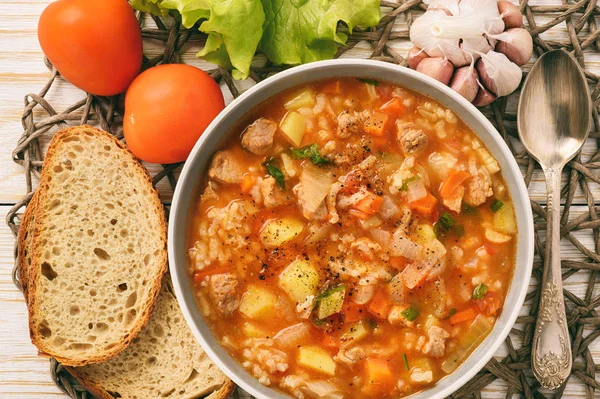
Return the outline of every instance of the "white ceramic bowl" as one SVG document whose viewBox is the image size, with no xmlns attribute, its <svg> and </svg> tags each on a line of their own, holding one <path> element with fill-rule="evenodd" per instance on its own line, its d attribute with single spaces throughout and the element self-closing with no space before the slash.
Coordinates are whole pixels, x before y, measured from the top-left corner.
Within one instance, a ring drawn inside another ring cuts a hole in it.
<svg viewBox="0 0 600 399">
<path fill-rule="evenodd" d="M 489 121 L 474 106 L 448 87 L 422 74 L 406 68 L 384 62 L 350 59 L 316 62 L 286 70 L 254 86 L 226 107 L 208 127 L 193 149 L 183 169 L 176 188 L 171 209 L 168 237 L 168 246 L 170 269 L 177 297 L 186 320 L 196 337 L 210 357 L 236 384 L 259 399 L 283 399 L 289 396 L 262 385 L 231 358 L 212 335 L 195 303 L 191 282 L 186 272 L 187 264 L 186 231 L 191 212 L 197 200 L 199 182 L 205 178 L 205 169 L 212 154 L 223 146 L 229 136 L 238 133 L 230 130 L 236 122 L 260 103 L 288 88 L 322 79 L 336 77 L 356 77 L 371 78 L 398 84 L 429 96 L 451 109 L 472 128 L 499 162 L 513 199 L 518 225 L 518 241 L 514 277 L 501 314 L 489 336 L 482 342 L 462 365 L 431 388 L 412 395 L 411 399 L 428 399 L 443 398 L 451 394 L 472 378 L 490 359 L 509 333 L 523 304 L 530 278 L 534 252 L 533 235 L 533 219 L 526 187 L 516 162 L 502 138 Z"/>
</svg>

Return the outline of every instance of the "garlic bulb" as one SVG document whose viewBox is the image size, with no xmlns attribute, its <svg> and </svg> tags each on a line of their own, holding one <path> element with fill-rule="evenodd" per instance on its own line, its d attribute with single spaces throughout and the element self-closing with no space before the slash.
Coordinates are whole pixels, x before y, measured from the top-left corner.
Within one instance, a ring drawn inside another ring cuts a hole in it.
<svg viewBox="0 0 600 399">
<path fill-rule="evenodd" d="M 486 54 L 482 54 L 476 65 L 481 81 L 485 87 L 498 96 L 505 96 L 516 90 L 520 83 L 522 78 L 522 72 L 519 66 L 509 60 L 506 55 L 493 51 L 491 51 Z"/>
<path fill-rule="evenodd" d="M 485 53 L 493 49 L 495 42 L 488 41 L 488 35 L 499 34 L 504 30 L 504 23 L 500 15 L 496 0 L 430 0 L 430 9 L 413 23 L 410 32 L 410 39 L 416 47 L 423 49 L 427 54 L 433 57 L 445 57 L 456 66 L 468 65 L 474 59 L 478 58 L 481 53 Z"/>
<path fill-rule="evenodd" d="M 506 55 L 508 59 L 520 66 L 526 64 L 532 56 L 533 46 L 532 37 L 526 29 L 520 28 L 512 28 L 502 33 L 491 36 L 499 41 L 498 42 L 495 50 Z"/>
<path fill-rule="evenodd" d="M 518 28 L 522 27 L 523 17 L 520 8 L 515 4 L 509 1 L 500 0 L 502 1 L 498 1 L 498 8 L 502 18 L 505 24 L 506 28 Z"/>
<path fill-rule="evenodd" d="M 477 94 L 475 98 L 472 102 L 475 106 L 479 107 L 483 107 L 488 105 L 492 103 L 496 98 L 496 96 L 483 86 L 480 86 L 479 92 Z"/>
<path fill-rule="evenodd" d="M 470 102 L 474 100 L 479 90 L 478 75 L 472 65 L 460 68 L 455 71 L 453 76 L 448 86 L 460 94 Z"/>
<path fill-rule="evenodd" d="M 446 85 L 449 83 L 454 71 L 453 65 L 447 60 L 443 58 L 435 57 L 437 58 L 427 58 L 422 60 L 418 65 L 416 70 L 429 76 L 437 80 Z"/>
<path fill-rule="evenodd" d="M 407 60 L 408 64 L 411 69 L 416 69 L 419 63 L 424 59 L 429 57 L 423 50 L 418 48 L 419 47 L 412 47 L 409 51 L 407 58 Z"/>
</svg>

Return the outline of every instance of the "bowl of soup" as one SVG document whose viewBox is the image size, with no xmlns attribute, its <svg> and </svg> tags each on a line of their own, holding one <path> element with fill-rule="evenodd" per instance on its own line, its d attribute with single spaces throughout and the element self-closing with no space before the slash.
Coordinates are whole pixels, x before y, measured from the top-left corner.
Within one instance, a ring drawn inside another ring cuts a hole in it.
<svg viewBox="0 0 600 399">
<path fill-rule="evenodd" d="M 178 182 L 171 210 L 169 230 L 169 260 L 176 293 L 187 322 L 209 356 L 233 381 L 258 398 L 445 398 L 473 377 L 490 359 L 511 330 L 526 295 L 533 259 L 533 222 L 527 191 L 518 167 L 502 137 L 476 108 L 447 87 L 415 71 L 378 61 L 336 60 L 313 63 L 284 71 L 251 88 L 228 106 L 211 124 L 192 151 Z"/>
</svg>

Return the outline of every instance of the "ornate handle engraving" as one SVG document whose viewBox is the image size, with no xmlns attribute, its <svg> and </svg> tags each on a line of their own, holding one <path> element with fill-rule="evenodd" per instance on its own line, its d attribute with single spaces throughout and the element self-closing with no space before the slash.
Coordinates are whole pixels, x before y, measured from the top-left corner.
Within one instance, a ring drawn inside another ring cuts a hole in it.
<svg viewBox="0 0 600 399">
<path fill-rule="evenodd" d="M 560 256 L 560 170 L 549 169 L 545 171 L 548 192 L 547 236 L 544 261 L 544 271 L 541 283 L 543 288 L 540 300 L 538 316 L 534 333 L 532 352 L 532 363 L 534 375 L 543 386 L 549 389 L 557 389 L 571 373 L 572 357 L 562 290 L 562 282 Z"/>
</svg>

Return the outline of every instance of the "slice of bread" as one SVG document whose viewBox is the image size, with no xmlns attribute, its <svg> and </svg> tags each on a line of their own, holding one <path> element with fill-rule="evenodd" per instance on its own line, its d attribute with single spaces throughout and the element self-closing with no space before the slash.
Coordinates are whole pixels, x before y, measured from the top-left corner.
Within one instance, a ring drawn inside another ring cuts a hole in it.
<svg viewBox="0 0 600 399">
<path fill-rule="evenodd" d="M 175 399 L 207 397 L 214 399 L 225 399 L 235 387 L 209 358 L 194 338 L 182 315 L 168 277 L 166 277 L 151 319 L 131 345 L 117 356 L 102 363 L 68 369 L 87 389 L 99 398 L 111 399 L 115 398 L 130 399 L 163 398 Z"/>
<path fill-rule="evenodd" d="M 166 225 L 163 207 L 146 171 L 122 143 L 109 134 L 89 126 L 80 126 L 59 131 L 52 140 L 45 159 L 37 193 L 30 254 L 31 262 L 26 280 L 31 340 L 41 352 L 53 357 L 66 366 L 79 366 L 103 361 L 117 355 L 134 339 L 148 320 L 161 286 L 161 279 L 167 268 Z"/>
<path fill-rule="evenodd" d="M 84 386 L 97 397 L 107 399 L 140 399 L 164 397 L 174 399 L 187 398 L 226 399 L 233 390 L 235 386 L 210 360 L 194 338 L 184 320 L 174 295 L 169 277 L 165 277 L 157 302 L 150 319 L 138 335 L 126 349 L 113 358 L 101 363 L 78 367 L 67 367 L 68 371 Z M 32 215 L 35 210 L 35 194 L 23 217 L 19 232 L 19 274 L 26 276 L 29 268 L 28 256 L 32 233 Z M 25 293 L 27 289 L 27 280 L 21 280 Z"/>
</svg>

